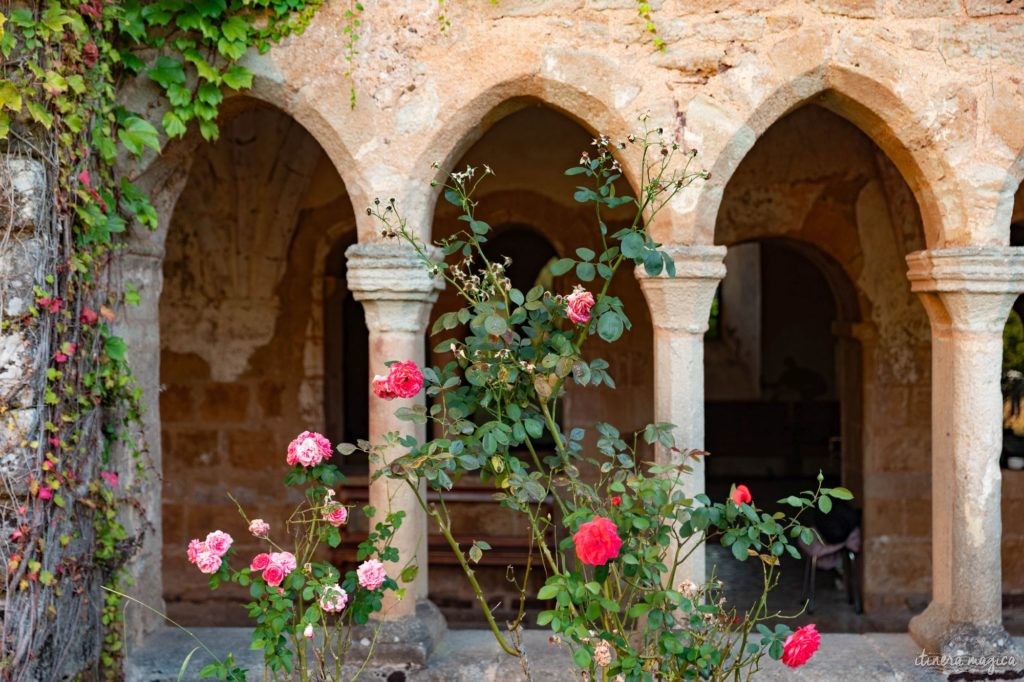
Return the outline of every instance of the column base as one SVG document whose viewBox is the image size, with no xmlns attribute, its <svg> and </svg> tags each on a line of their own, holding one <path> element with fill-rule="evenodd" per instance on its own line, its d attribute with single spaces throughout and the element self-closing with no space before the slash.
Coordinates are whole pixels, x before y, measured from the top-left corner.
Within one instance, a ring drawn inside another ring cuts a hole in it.
<svg viewBox="0 0 1024 682">
<path fill-rule="evenodd" d="M 438 608 L 428 600 L 419 600 L 416 605 L 415 615 L 392 620 L 374 621 L 353 629 L 352 646 L 348 659 L 361 661 L 365 659 L 368 650 L 373 642 L 373 649 L 370 660 L 374 667 L 391 667 L 409 669 L 425 667 L 430 656 L 438 646 L 447 631 L 446 621 Z M 374 644 L 374 634 L 378 627 L 379 631 Z"/>
<path fill-rule="evenodd" d="M 948 607 L 933 601 L 924 611 L 911 619 L 908 631 L 916 643 L 923 648 L 921 664 L 939 667 L 945 672 L 1017 672 L 1024 678 L 1024 654 L 1001 624 L 980 625 L 972 623 L 954 622 L 950 616 Z"/>
</svg>

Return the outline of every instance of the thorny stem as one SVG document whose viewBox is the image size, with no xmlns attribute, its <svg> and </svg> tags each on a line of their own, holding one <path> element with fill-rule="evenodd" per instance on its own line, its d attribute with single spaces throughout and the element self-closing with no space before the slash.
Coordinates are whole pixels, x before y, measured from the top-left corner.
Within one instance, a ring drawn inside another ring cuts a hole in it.
<svg viewBox="0 0 1024 682">
<path fill-rule="evenodd" d="M 451 532 L 450 525 L 436 509 L 428 508 L 421 496 L 418 489 L 409 478 L 404 478 L 405 482 L 413 489 L 416 498 L 427 515 L 434 519 L 436 524 L 458 561 L 469 581 L 491 631 L 505 653 L 517 657 L 522 654 L 506 641 L 499 628 L 487 603 L 474 572 L 466 560 L 465 556 Z"/>
</svg>

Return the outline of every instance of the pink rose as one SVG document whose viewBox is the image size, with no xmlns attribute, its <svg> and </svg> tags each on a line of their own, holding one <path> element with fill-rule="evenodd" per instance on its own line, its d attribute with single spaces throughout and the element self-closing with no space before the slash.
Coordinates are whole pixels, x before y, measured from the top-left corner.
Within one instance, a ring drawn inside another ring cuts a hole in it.
<svg viewBox="0 0 1024 682">
<path fill-rule="evenodd" d="M 47 486 L 43 486 L 38 489 L 37 495 L 39 499 L 48 500 L 52 499 L 53 493 L 52 489 Z"/>
<path fill-rule="evenodd" d="M 269 563 L 262 572 L 262 577 L 267 583 L 267 584 L 275 587 L 281 584 L 287 574 L 279 564 Z"/>
<path fill-rule="evenodd" d="M 392 392 L 399 398 L 413 398 L 423 387 L 424 379 L 423 374 L 413 361 L 394 362 L 390 367 L 388 382 Z"/>
<path fill-rule="evenodd" d="M 375 559 L 370 559 L 362 563 L 357 569 L 357 574 L 359 585 L 368 590 L 376 590 L 381 586 L 387 577 L 386 572 L 382 563 Z"/>
<path fill-rule="evenodd" d="M 293 466 L 297 464 L 307 467 L 315 466 L 326 460 L 330 459 L 332 453 L 330 441 L 320 433 L 304 431 L 291 442 L 288 447 L 286 460 L 289 465 Z"/>
<path fill-rule="evenodd" d="M 211 574 L 215 573 L 220 569 L 222 562 L 221 556 L 207 549 L 207 550 L 199 552 L 195 562 L 200 571 L 205 574 Z"/>
<path fill-rule="evenodd" d="M 268 536 L 270 528 L 269 524 L 261 519 L 253 519 L 250 523 L 248 529 L 252 535 L 258 538 L 265 538 Z"/>
<path fill-rule="evenodd" d="M 250 565 L 250 570 L 253 572 L 263 571 L 270 563 L 270 555 L 266 553 L 261 553 L 252 558 Z"/>
<path fill-rule="evenodd" d="M 208 534 L 205 542 L 210 551 L 220 557 L 225 555 L 233 543 L 233 536 L 218 530 Z"/>
<path fill-rule="evenodd" d="M 195 563 L 200 552 L 207 550 L 206 544 L 197 539 L 191 539 L 187 548 L 187 556 L 190 563 Z"/>
<path fill-rule="evenodd" d="M 371 382 L 373 392 L 375 396 L 384 400 L 394 400 L 397 396 L 392 389 L 387 376 L 375 375 Z"/>
<path fill-rule="evenodd" d="M 581 286 L 577 285 L 571 294 L 566 297 L 567 313 L 569 320 L 575 324 L 583 324 L 588 322 L 590 318 L 590 310 L 596 302 L 592 294 Z"/>
<path fill-rule="evenodd" d="M 289 552 L 276 552 L 270 554 L 270 561 L 271 563 L 280 565 L 284 570 L 286 574 L 291 573 L 296 567 L 297 563 L 293 554 Z"/>
<path fill-rule="evenodd" d="M 818 649 L 820 645 L 821 638 L 814 624 L 809 624 L 798 629 L 785 640 L 783 647 L 782 662 L 793 669 L 806 664 Z"/>
<path fill-rule="evenodd" d="M 303 636 L 308 639 L 312 639 L 314 635 L 314 630 L 312 624 L 307 624 L 304 629 Z"/>
<path fill-rule="evenodd" d="M 600 566 L 617 557 L 622 544 L 621 539 L 618 534 L 616 525 L 608 518 L 597 516 L 592 520 L 581 524 L 573 539 L 577 555 L 582 563 L 593 566 Z"/>
<path fill-rule="evenodd" d="M 332 525 L 336 527 L 343 525 L 347 522 L 348 515 L 348 511 L 345 506 L 338 504 L 334 504 L 323 511 L 323 519 L 327 521 Z"/>
<path fill-rule="evenodd" d="M 100 471 L 100 476 L 106 483 L 112 487 L 117 487 L 119 482 L 119 477 L 117 473 L 112 471 Z"/>
<path fill-rule="evenodd" d="M 337 613 L 341 611 L 346 607 L 349 598 L 347 592 L 337 584 L 324 586 L 319 602 L 321 609 L 328 613 Z"/>
</svg>

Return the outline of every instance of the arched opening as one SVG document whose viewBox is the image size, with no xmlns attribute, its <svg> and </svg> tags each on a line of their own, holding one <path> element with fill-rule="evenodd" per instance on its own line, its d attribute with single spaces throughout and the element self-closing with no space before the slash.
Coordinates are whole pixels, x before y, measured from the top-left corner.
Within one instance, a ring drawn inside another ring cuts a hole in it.
<svg viewBox="0 0 1024 682">
<path fill-rule="evenodd" d="M 1019 296 L 1014 304 L 1004 330 L 1002 381 L 1004 400 L 1003 445 L 1000 461 L 1002 472 L 1002 573 L 1005 622 L 1018 626 L 1024 613 L 1024 530 L 1019 523 L 1024 507 L 1024 326 L 1024 296 Z M 1010 228 L 1010 246 L 1024 247 L 1024 183 L 1015 192 Z"/>
<path fill-rule="evenodd" d="M 222 123 L 220 140 L 198 146 L 187 184 L 176 206 L 167 235 L 160 306 L 160 401 L 163 460 L 163 576 L 168 615 L 189 625 L 245 625 L 247 592 L 229 585 L 211 593 L 186 560 L 182 549 L 191 537 L 202 537 L 215 527 L 231 533 L 242 556 L 259 551 L 227 492 L 233 493 L 251 516 L 263 518 L 280 532 L 295 503 L 283 488 L 285 446 L 302 429 L 326 430 L 324 372 L 348 371 L 348 366 L 325 368 L 324 343 L 337 341 L 324 327 L 324 313 L 341 291 L 326 291 L 323 275 L 337 275 L 337 258 L 326 255 L 332 243 L 352 242 L 356 223 L 345 186 L 319 144 L 298 123 L 277 109 L 253 103 Z"/>
<path fill-rule="evenodd" d="M 487 246 L 488 257 L 510 257 L 509 278 L 524 292 L 540 281 L 555 292 L 570 293 L 577 281 L 573 275 L 553 277 L 546 267 L 555 256 L 568 254 L 580 246 L 600 251 L 600 238 L 592 206 L 574 202 L 576 179 L 564 175 L 564 170 L 577 164 L 583 151 L 592 150 L 593 133 L 548 107 L 529 103 L 494 123 L 453 167 L 457 169 L 488 164 L 496 174 L 479 185 L 477 216 L 495 227 Z M 560 403 L 562 428 L 591 428 L 596 421 L 609 421 L 624 432 L 643 427 L 653 415 L 652 330 L 646 303 L 630 268 L 618 272 L 610 290 L 623 300 L 634 328 L 610 347 L 594 339 L 590 352 L 607 359 L 618 388 L 616 393 L 603 389 L 570 390 Z M 456 487 L 449 501 L 456 536 L 485 540 L 495 549 L 485 554 L 485 565 L 473 567 L 486 593 L 501 603 L 502 617 L 514 615 L 519 594 L 507 579 L 509 565 L 521 577 L 527 557 L 524 521 L 500 508 L 491 498 L 492 488 L 466 477 Z M 448 548 L 432 534 L 430 544 L 430 599 L 442 609 L 451 627 L 479 626 L 478 608 L 464 588 L 463 577 Z M 442 201 L 434 209 L 433 238 L 441 239 L 464 227 L 456 208 Z M 450 287 L 441 293 L 432 313 L 434 318 L 462 306 Z M 613 232 L 633 216 L 621 209 L 604 217 Z M 535 570 L 530 580 L 533 593 L 544 581 Z M 434 353 L 432 364 L 448 362 L 447 355 Z M 631 193 L 629 187 L 621 182 L 618 193 Z M 541 608 L 538 603 L 527 605 L 531 609 Z"/>
<path fill-rule="evenodd" d="M 364 308 L 347 288 L 347 263 L 344 250 L 355 243 L 355 233 L 335 243 L 326 258 L 323 282 L 323 317 L 324 393 L 325 435 L 334 443 L 355 443 L 369 438 L 369 409 L 367 397 L 367 378 L 370 374 L 369 363 L 369 334 L 366 324 Z M 338 462 L 342 470 L 353 475 L 367 475 L 368 456 L 360 450 Z"/>
<path fill-rule="evenodd" d="M 924 246 L 921 215 L 912 191 L 887 155 L 861 129 L 827 109 L 811 105 L 795 110 L 771 125 L 741 162 L 727 184 L 717 218 L 715 242 L 729 246 L 728 272 L 720 291 L 719 337 L 706 342 L 707 486 L 711 494 L 727 495 L 730 483 L 746 481 L 762 507 L 772 511 L 783 492 L 813 488 L 820 469 L 827 485 L 844 485 L 854 493 L 853 509 L 844 511 L 841 545 L 859 525 L 855 566 L 844 573 L 860 591 L 866 615 L 860 616 L 836 581 L 842 561 L 834 573 L 816 572 L 814 621 L 824 630 L 902 629 L 928 599 L 930 568 L 930 339 L 927 316 L 907 286 L 905 255 Z M 784 610 L 799 611 L 809 590 L 804 561 L 785 560 L 775 604 Z M 712 548 L 709 562 L 729 571 L 738 606 L 758 588 L 752 572 L 730 560 L 715 561 Z M 834 512 L 818 526 L 840 518 Z"/>
</svg>

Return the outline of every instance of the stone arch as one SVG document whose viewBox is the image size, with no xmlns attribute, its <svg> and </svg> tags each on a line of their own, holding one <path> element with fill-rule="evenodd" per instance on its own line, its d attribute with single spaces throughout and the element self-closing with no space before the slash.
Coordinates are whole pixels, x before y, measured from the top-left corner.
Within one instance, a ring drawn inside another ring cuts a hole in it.
<svg viewBox="0 0 1024 682">
<path fill-rule="evenodd" d="M 263 70 L 253 67 L 253 84 L 249 90 L 226 93 L 219 117 L 220 126 L 255 106 L 263 106 L 276 109 L 296 122 L 310 135 L 327 155 L 345 186 L 354 208 L 369 205 L 369 197 L 361 170 L 340 131 L 316 105 L 314 99 L 307 97 L 305 89 L 295 90 L 266 75 Z M 161 184 L 163 178 L 183 172 L 186 176 L 195 148 L 204 141 L 195 128 L 191 126 L 184 138 L 169 141 L 159 153 L 145 158 L 136 174 L 150 179 L 148 184 Z M 167 221 L 162 221 L 156 233 L 142 238 L 148 243 L 146 248 L 162 253 L 167 234 Z M 173 205 L 166 209 L 168 216 L 173 213 Z"/>
<path fill-rule="evenodd" d="M 715 91 L 690 103 L 687 135 L 694 140 L 710 139 L 719 144 L 709 149 L 701 149 L 713 159 L 708 168 L 712 177 L 701 186 L 694 204 L 690 240 L 700 243 L 710 243 L 725 187 L 744 158 L 771 125 L 802 106 L 816 103 L 853 123 L 881 148 L 897 168 L 913 192 L 921 213 L 925 240 L 929 248 L 958 243 L 966 238 L 966 224 L 959 188 L 944 156 L 937 154 L 929 129 L 919 123 L 911 107 L 892 90 L 877 79 L 844 66 L 830 64 L 790 77 L 776 77 L 774 89 L 760 101 L 752 102 L 734 116 L 711 113 L 708 109 L 717 110 Z M 722 126 L 723 118 L 728 129 L 715 131 L 710 126 Z M 687 241 L 687 235 L 677 235 L 678 241 Z"/>
<path fill-rule="evenodd" d="M 442 180 L 446 172 L 498 121 L 532 104 L 539 103 L 576 123 L 593 135 L 604 134 L 615 140 L 624 139 L 633 129 L 616 108 L 581 86 L 532 73 L 509 78 L 478 91 L 455 108 L 453 114 L 422 148 L 412 168 L 425 169 L 436 163 L 440 166 L 430 180 Z M 410 224 L 429 226 L 440 189 L 434 188 L 423 206 L 414 207 L 414 216 L 421 220 Z M 638 170 L 627 156 L 620 159 L 625 179 L 633 189 L 638 186 Z"/>
</svg>

